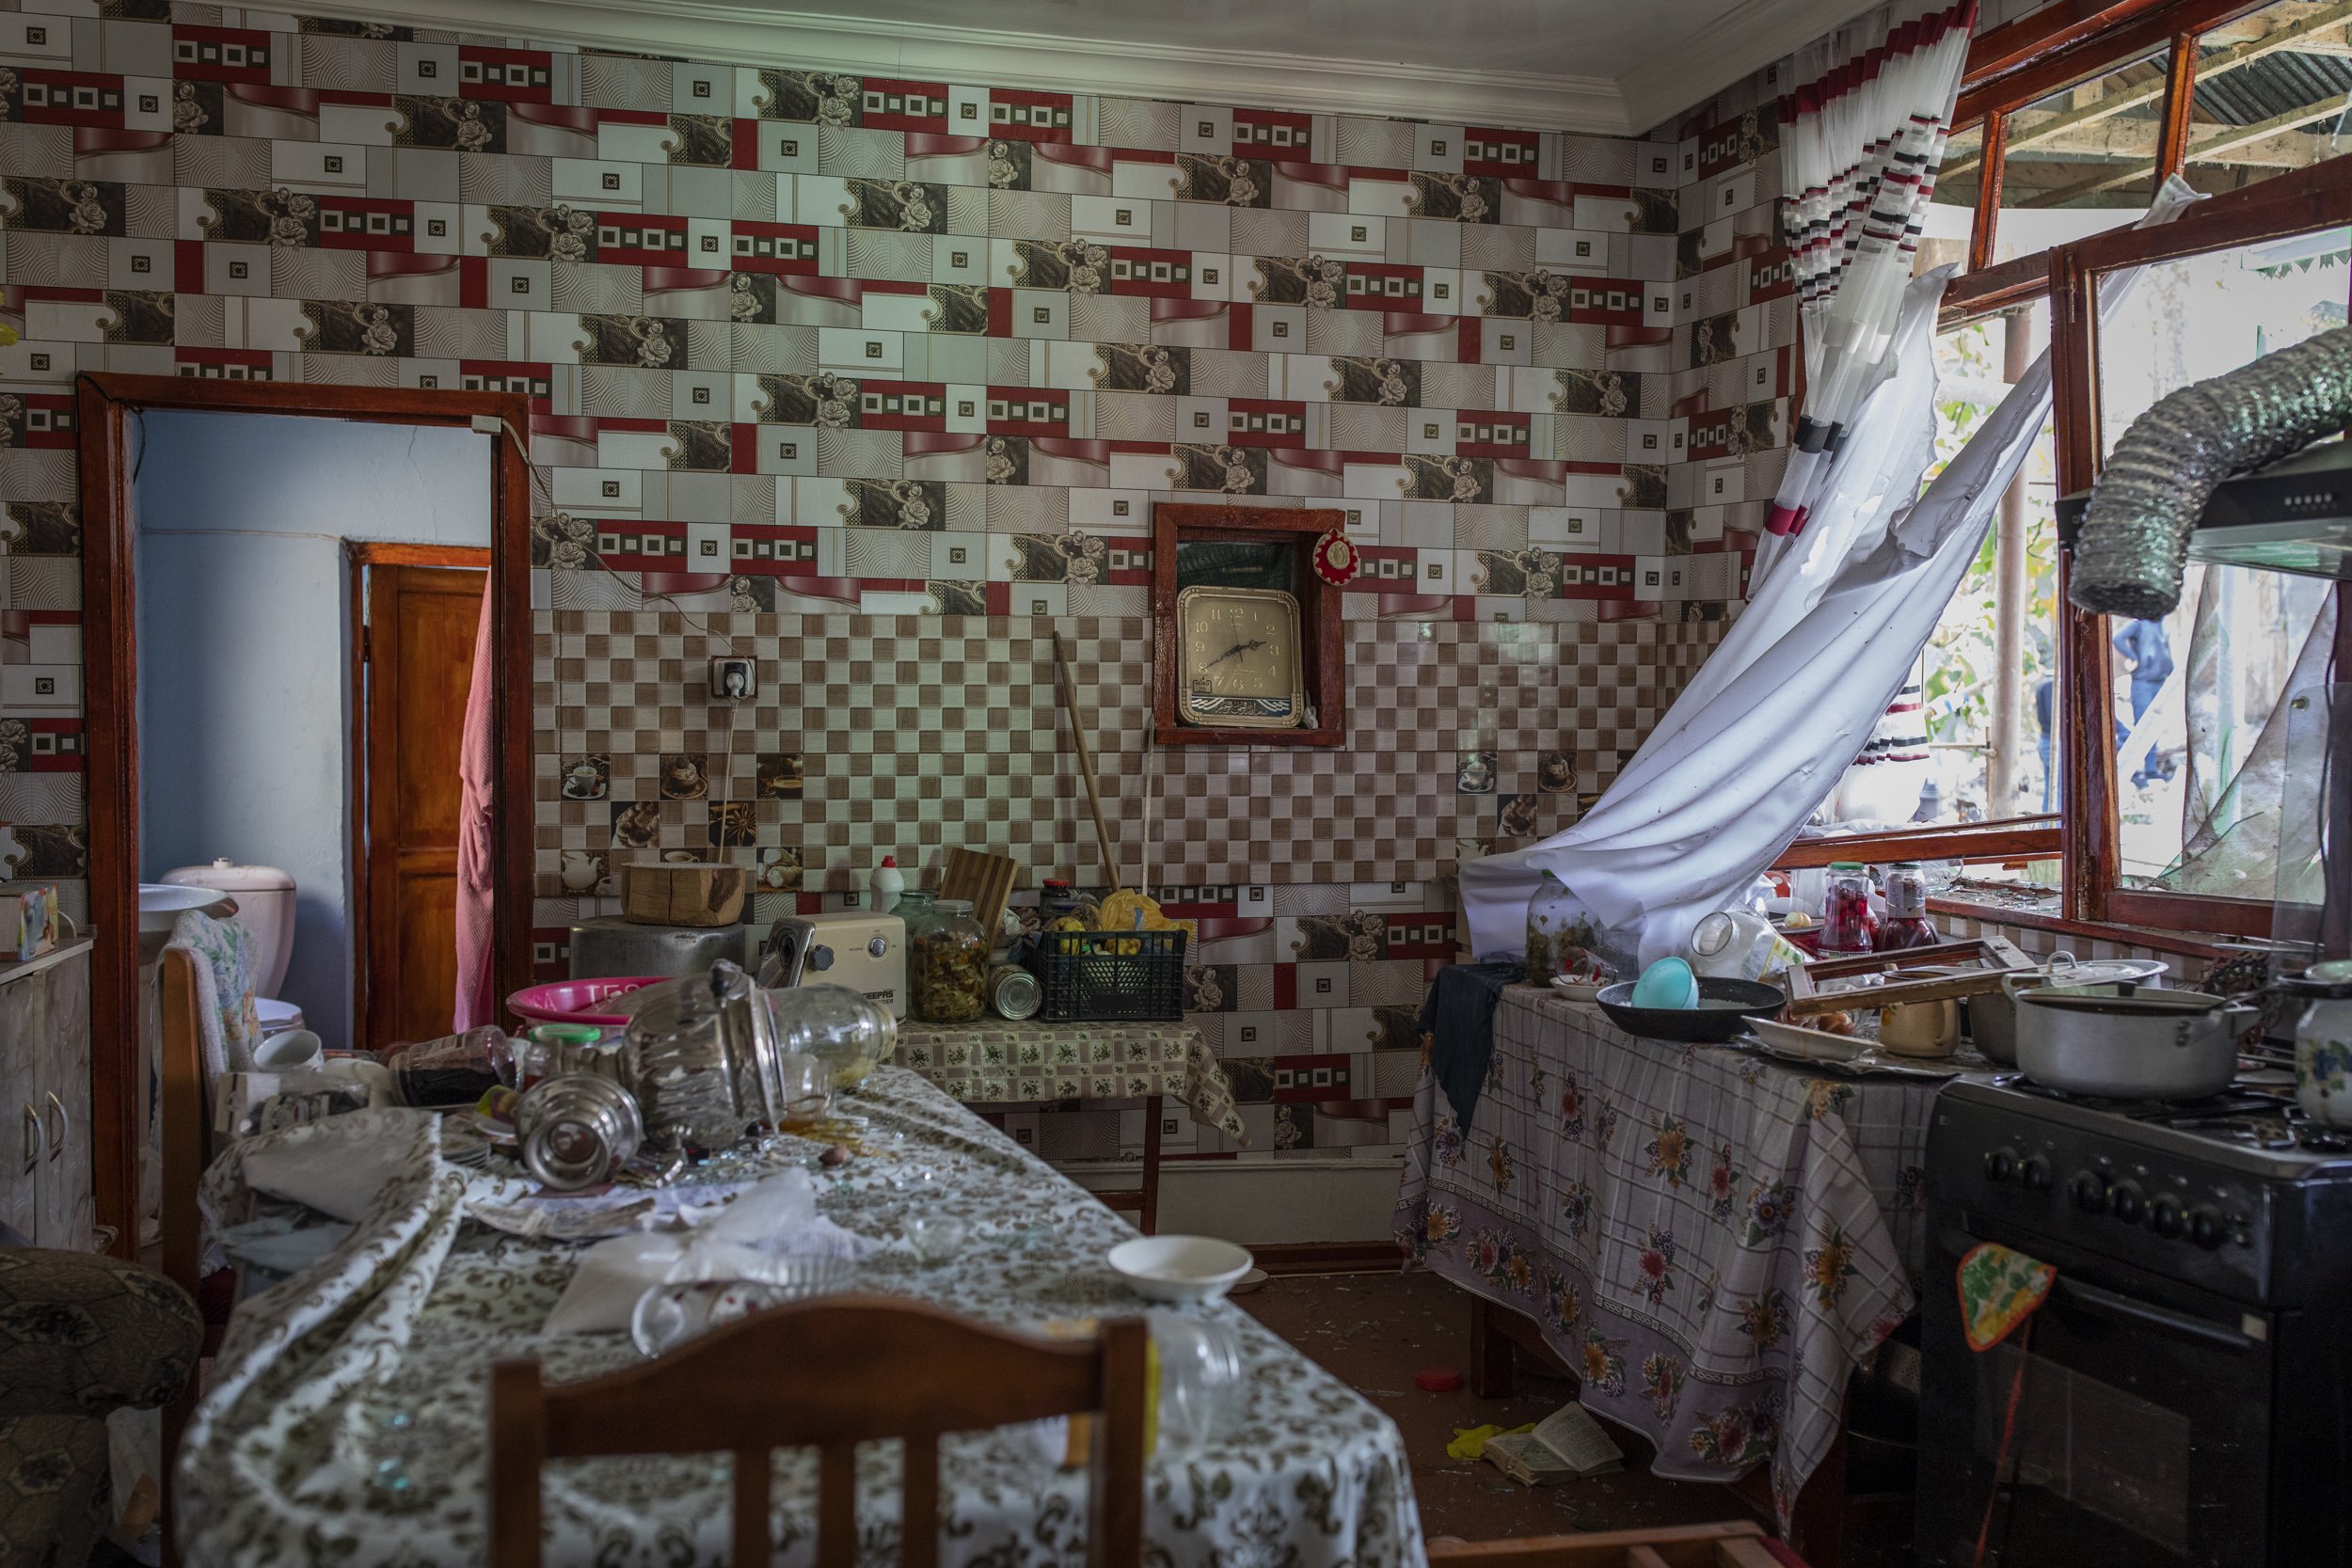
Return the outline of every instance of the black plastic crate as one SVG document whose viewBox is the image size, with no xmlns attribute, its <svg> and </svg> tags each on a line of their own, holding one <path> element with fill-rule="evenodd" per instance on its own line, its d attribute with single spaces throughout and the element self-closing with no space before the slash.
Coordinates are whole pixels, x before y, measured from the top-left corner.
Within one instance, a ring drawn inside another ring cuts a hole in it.
<svg viewBox="0 0 2352 1568">
<path fill-rule="evenodd" d="M 1186 932 L 1183 930 L 1051 931 L 1040 933 L 1027 958 L 1027 967 L 1040 982 L 1043 999 L 1037 1017 L 1048 1022 L 1177 1021 L 1184 1015 Z"/>
</svg>

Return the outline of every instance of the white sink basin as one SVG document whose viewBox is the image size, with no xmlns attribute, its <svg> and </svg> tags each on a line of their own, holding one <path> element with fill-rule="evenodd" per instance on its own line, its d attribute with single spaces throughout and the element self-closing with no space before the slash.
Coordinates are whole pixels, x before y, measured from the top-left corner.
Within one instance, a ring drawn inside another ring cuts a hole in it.
<svg viewBox="0 0 2352 1568">
<path fill-rule="evenodd" d="M 139 927 L 141 935 L 168 934 L 182 913 L 194 910 L 206 910 L 229 900 L 230 896 L 215 888 L 165 884 L 140 883 L 138 890 Z"/>
</svg>

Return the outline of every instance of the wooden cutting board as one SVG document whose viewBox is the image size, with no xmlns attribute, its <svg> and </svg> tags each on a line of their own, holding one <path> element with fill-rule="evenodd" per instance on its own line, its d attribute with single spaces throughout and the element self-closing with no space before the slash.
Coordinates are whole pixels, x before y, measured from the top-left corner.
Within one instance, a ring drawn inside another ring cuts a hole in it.
<svg viewBox="0 0 2352 1568">
<path fill-rule="evenodd" d="M 740 914 L 747 887 L 747 870 L 739 865 L 712 863 L 641 863 L 622 866 L 623 915 L 631 922 L 689 927 L 720 927 L 734 924 Z"/>
<path fill-rule="evenodd" d="M 969 900 L 974 906 L 974 915 L 993 944 L 997 936 L 1003 913 L 1019 870 L 1019 862 L 1009 857 L 955 847 L 946 852 L 940 894 L 941 898 Z"/>
</svg>

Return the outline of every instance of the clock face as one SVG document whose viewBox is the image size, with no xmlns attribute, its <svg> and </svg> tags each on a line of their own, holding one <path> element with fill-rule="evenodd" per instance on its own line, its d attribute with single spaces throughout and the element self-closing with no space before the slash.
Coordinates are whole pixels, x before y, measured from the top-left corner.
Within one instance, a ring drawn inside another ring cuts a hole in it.
<svg viewBox="0 0 2352 1568">
<path fill-rule="evenodd" d="M 1182 717 L 1196 724 L 1295 729 L 1305 721 L 1298 606 L 1294 595 L 1279 592 L 1195 585 L 1177 597 Z"/>
</svg>

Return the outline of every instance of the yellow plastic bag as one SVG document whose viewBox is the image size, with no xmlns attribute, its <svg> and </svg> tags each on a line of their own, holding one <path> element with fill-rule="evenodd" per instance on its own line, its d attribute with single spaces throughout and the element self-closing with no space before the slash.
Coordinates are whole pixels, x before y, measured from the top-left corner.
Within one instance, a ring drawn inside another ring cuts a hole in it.
<svg viewBox="0 0 2352 1568">
<path fill-rule="evenodd" d="M 1482 1457 L 1487 1442 L 1497 1435 L 1524 1433 L 1534 1430 L 1534 1422 L 1518 1427 L 1506 1429 L 1497 1425 L 1487 1424 L 1467 1429 L 1456 1429 L 1454 1441 L 1448 1445 L 1447 1453 L 1452 1458 L 1473 1463 Z"/>
</svg>

